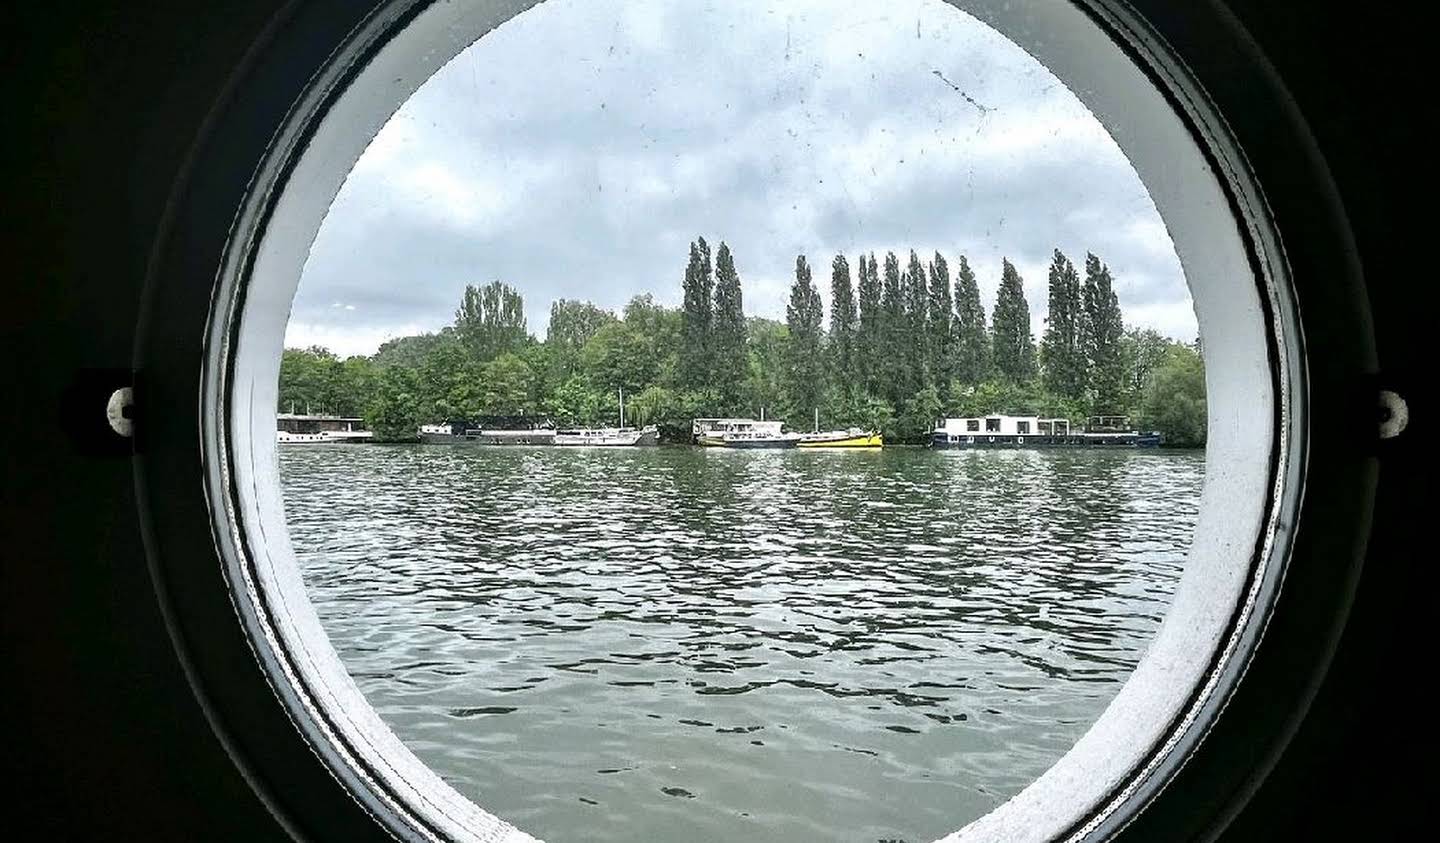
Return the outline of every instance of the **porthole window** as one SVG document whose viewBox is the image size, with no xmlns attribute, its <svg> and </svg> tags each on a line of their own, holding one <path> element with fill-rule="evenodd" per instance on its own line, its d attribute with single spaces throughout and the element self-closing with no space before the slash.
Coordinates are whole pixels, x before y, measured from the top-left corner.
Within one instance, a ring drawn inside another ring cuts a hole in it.
<svg viewBox="0 0 1440 843">
<path fill-rule="evenodd" d="M 1117 9 L 1057 4 L 1005 8 L 921 0 L 875 14 L 840 3 L 760 2 L 700 10 L 679 3 L 395 4 L 362 21 L 284 114 L 235 216 L 209 317 L 200 421 L 208 499 L 230 601 L 279 706 L 327 771 L 386 831 L 412 839 L 784 838 L 1037 839 L 1107 833 L 1129 821 L 1182 764 L 1242 673 L 1284 569 L 1306 428 L 1296 316 L 1275 234 L 1241 156 L 1182 68 Z M 986 368 L 968 372 L 962 328 L 979 326 Z M 865 346 L 867 304 L 880 327 Z"/>
</svg>

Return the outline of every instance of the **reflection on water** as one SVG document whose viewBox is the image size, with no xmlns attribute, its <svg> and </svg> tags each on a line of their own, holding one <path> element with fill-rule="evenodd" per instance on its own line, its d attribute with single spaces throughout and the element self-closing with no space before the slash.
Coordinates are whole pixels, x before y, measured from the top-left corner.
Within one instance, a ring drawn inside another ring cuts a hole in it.
<svg viewBox="0 0 1440 843">
<path fill-rule="evenodd" d="M 547 840 L 928 840 L 952 830 L 998 805 L 1054 762 L 1092 723 L 1136 663 L 1168 606 L 1196 518 L 1204 457 L 1189 453 L 886 450 L 882 452 L 469 448 L 340 445 L 280 449 L 288 523 L 310 593 L 339 654 L 371 703 L 421 759 L 486 808 Z"/>
</svg>

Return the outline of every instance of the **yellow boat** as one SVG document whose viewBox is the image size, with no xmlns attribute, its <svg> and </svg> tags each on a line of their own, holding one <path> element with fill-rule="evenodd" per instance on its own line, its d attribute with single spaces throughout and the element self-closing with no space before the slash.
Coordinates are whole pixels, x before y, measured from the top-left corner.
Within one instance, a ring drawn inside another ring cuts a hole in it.
<svg viewBox="0 0 1440 843">
<path fill-rule="evenodd" d="M 863 431 L 857 427 L 846 430 L 838 431 L 819 432 L 803 435 L 798 444 L 799 448 L 883 448 L 883 438 L 880 433 Z"/>
</svg>

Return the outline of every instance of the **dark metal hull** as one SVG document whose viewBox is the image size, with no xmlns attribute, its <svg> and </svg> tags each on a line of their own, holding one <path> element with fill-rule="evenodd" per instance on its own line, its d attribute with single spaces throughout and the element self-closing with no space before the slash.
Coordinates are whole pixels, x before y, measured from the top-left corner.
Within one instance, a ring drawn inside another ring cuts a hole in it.
<svg viewBox="0 0 1440 843">
<path fill-rule="evenodd" d="M 800 441 L 795 438 L 784 438 L 782 439 L 769 439 L 735 440 L 723 442 L 722 447 L 734 449 L 785 449 L 796 448 Z"/>
<path fill-rule="evenodd" d="M 937 433 L 932 436 L 931 447 L 942 449 L 1002 449 L 1057 448 L 1124 449 L 1159 447 L 1161 443 L 1158 434 L 1140 433 L 1114 434 L 1074 434 L 1061 436 L 1036 434 L 1005 435 L 993 434 L 970 434 L 959 436 Z"/>
<path fill-rule="evenodd" d="M 532 431 L 478 431 L 461 434 L 420 433 L 420 442 L 427 444 L 471 445 L 553 445 L 555 441 L 555 432 L 551 430 L 536 430 Z"/>
</svg>

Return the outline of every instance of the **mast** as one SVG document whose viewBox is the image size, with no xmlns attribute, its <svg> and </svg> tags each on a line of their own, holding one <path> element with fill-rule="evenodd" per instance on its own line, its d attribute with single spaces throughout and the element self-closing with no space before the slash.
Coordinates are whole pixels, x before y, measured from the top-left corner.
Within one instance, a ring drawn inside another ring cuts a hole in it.
<svg viewBox="0 0 1440 843">
<path fill-rule="evenodd" d="M 818 433 L 818 406 L 814 410 L 814 427 L 813 432 Z"/>
<path fill-rule="evenodd" d="M 620 428 L 625 428 L 624 404 L 623 387 L 619 387 L 619 391 L 620 423 Z"/>
</svg>

